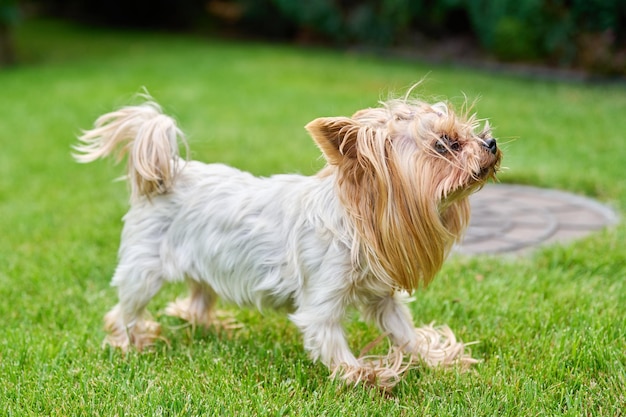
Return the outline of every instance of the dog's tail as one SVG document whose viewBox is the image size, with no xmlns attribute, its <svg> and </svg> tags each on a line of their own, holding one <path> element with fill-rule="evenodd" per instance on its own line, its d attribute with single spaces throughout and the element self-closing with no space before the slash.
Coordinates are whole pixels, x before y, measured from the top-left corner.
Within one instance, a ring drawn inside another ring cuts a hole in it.
<svg viewBox="0 0 626 417">
<path fill-rule="evenodd" d="M 75 147 L 73 155 L 78 162 L 85 163 L 114 154 L 118 163 L 128 153 L 128 179 L 130 183 L 132 199 L 142 196 L 150 197 L 164 193 L 170 190 L 177 174 L 179 161 L 179 140 L 187 147 L 183 132 L 178 128 L 174 119 L 162 113 L 160 106 L 149 98 L 145 103 L 137 106 L 129 106 L 101 116 L 96 120 L 93 130 L 84 131 Z"/>
</svg>

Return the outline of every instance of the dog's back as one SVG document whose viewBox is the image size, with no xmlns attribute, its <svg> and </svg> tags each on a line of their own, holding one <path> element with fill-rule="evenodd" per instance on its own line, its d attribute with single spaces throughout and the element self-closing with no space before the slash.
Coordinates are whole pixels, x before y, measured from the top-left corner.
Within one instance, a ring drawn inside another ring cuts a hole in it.
<svg viewBox="0 0 626 417">
<path fill-rule="evenodd" d="M 221 164 L 205 164 L 194 160 L 180 165 L 176 180 L 169 192 L 134 202 L 124 219 L 125 223 L 120 254 L 120 262 L 137 262 L 134 245 L 151 246 L 167 280 L 190 278 L 207 282 L 221 297 L 238 304 L 277 307 L 292 304 L 307 275 L 320 269 L 320 263 L 333 240 L 338 250 L 349 252 L 347 231 L 344 224 L 338 221 L 337 211 L 341 208 L 329 185 L 331 178 L 309 177 L 298 175 L 276 175 L 269 178 L 260 178 Z"/>
</svg>

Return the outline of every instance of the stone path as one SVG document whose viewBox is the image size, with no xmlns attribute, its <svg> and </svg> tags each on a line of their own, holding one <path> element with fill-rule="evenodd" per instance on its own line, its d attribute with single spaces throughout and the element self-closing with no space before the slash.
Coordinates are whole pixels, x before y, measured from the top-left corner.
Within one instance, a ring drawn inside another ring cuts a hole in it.
<svg viewBox="0 0 626 417">
<path fill-rule="evenodd" d="M 565 242 L 582 237 L 618 222 L 618 216 L 613 210 L 591 199 L 560 191 L 525 186 L 496 184 L 490 184 L 471 197 L 472 215 L 469 227 L 463 241 L 455 250 L 459 253 L 468 255 L 487 254 L 510 254 L 525 253 L 540 245 Z"/>
</svg>

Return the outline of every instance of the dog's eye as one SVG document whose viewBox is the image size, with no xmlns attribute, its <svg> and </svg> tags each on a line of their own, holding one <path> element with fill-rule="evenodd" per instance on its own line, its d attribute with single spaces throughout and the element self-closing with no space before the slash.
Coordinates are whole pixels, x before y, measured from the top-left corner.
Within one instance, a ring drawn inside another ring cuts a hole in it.
<svg viewBox="0 0 626 417">
<path fill-rule="evenodd" d="M 434 148 L 437 153 L 444 154 L 451 150 L 454 151 L 458 151 L 462 148 L 459 142 L 455 140 L 451 140 L 447 135 L 442 135 L 435 143 Z"/>
<path fill-rule="evenodd" d="M 448 149 L 447 145 L 446 144 L 443 139 L 438 139 L 440 140 L 437 140 L 434 146 L 435 151 L 440 154 L 444 154 L 447 153 Z"/>
</svg>

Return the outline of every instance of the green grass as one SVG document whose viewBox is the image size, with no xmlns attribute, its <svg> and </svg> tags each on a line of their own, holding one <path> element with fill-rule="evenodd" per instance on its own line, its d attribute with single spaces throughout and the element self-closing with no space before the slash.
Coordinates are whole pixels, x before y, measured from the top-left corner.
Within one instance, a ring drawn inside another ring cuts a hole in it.
<svg viewBox="0 0 626 417">
<path fill-rule="evenodd" d="M 158 315 L 168 301 L 184 293 L 183 286 L 168 287 L 150 304 L 171 344 L 160 343 L 152 353 L 123 355 L 102 347 L 102 314 L 115 303 L 115 293 L 108 283 L 114 268 L 122 217 L 127 207 L 126 185 L 113 181 L 124 169 L 105 162 L 84 166 L 73 163 L 69 150 L 81 128 L 88 128 L 99 114 L 130 102 L 143 85 L 179 120 L 189 135 L 194 159 L 225 162 L 260 175 L 282 172 L 314 173 L 324 163 L 302 126 L 321 115 L 348 115 L 429 75 L 419 92 L 426 97 L 449 97 L 460 103 L 463 94 L 481 98 L 475 107 L 480 115 L 490 118 L 506 151 L 502 181 L 560 188 L 595 197 L 623 212 L 626 207 L 626 90 L 621 86 L 550 82 L 317 49 L 300 49 L 288 46 L 232 42 L 154 33 L 112 32 L 37 20 L 20 26 L 17 37 L 23 65 L 0 72 L 0 406 L 0 415 L 383 415 L 623 416 L 626 379 L 626 285 L 626 226 L 622 225 L 563 247 L 548 247 L 525 259 L 455 258 L 449 261 L 433 284 L 411 306 L 418 324 L 433 321 L 449 324 L 464 341 L 479 340 L 472 353 L 484 361 L 468 373 L 427 369 L 411 371 L 389 399 L 365 388 L 344 389 L 329 379 L 327 369 L 306 359 L 298 332 L 281 313 L 240 310 L 225 306 L 246 328 L 232 335 L 181 329 L 178 321 Z M 352 347 L 357 351 L 377 335 L 376 330 L 354 318 L 348 325 Z"/>
</svg>

